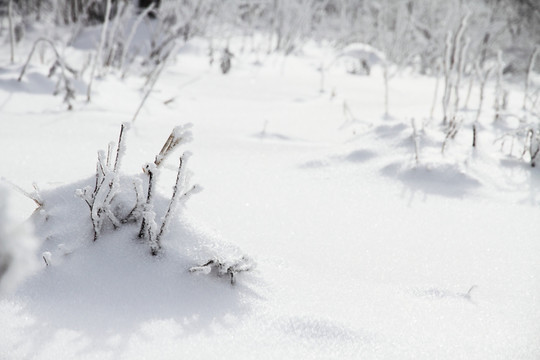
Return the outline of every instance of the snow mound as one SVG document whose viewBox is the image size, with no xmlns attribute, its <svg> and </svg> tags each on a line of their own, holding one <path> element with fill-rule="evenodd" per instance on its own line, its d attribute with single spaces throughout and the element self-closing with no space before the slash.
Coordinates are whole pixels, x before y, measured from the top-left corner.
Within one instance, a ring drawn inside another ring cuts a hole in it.
<svg viewBox="0 0 540 360">
<path fill-rule="evenodd" d="M 416 166 L 405 165 L 395 162 L 384 167 L 381 171 L 382 174 L 399 180 L 412 191 L 420 191 L 428 194 L 439 195 L 449 197 L 461 197 L 468 193 L 475 188 L 480 186 L 481 182 L 471 175 L 465 172 L 458 164 L 442 163 L 428 163 Z"/>
<path fill-rule="evenodd" d="M 37 246 L 37 242 L 32 232 L 32 227 L 28 224 L 19 224 L 14 220 L 14 216 L 8 211 L 8 205 L 10 202 L 10 194 L 3 184 L 0 183 L 0 294 L 13 292 L 16 287 L 35 271 L 37 267 L 37 262 L 33 254 Z"/>
<path fill-rule="evenodd" d="M 158 318 L 173 318 L 181 321 L 196 316 L 198 320 L 192 326 L 199 327 L 230 312 L 239 316 L 245 311 L 244 304 L 249 287 L 243 282 L 251 276 L 242 274 L 236 286 L 232 287 L 227 281 L 213 277 L 191 275 L 187 269 L 211 258 L 235 259 L 244 256 L 238 248 L 221 240 L 190 220 L 176 216 L 171 220 L 169 233 L 164 237 L 163 252 L 156 256 L 151 255 L 149 245 L 137 238 L 140 225 L 133 223 L 116 229 L 108 228 L 94 243 L 89 210 L 84 202 L 75 195 L 76 190 L 93 182 L 93 177 L 89 179 L 43 192 L 44 206 L 30 218 L 42 243 L 40 251 L 44 260 L 41 271 L 20 287 L 19 292 L 27 301 L 29 312 L 42 318 L 45 323 L 56 322 L 62 326 L 78 328 L 84 326 L 97 329 L 118 330 L 148 320 Z M 162 214 L 169 200 L 156 193 L 155 202 L 156 213 Z"/>
</svg>

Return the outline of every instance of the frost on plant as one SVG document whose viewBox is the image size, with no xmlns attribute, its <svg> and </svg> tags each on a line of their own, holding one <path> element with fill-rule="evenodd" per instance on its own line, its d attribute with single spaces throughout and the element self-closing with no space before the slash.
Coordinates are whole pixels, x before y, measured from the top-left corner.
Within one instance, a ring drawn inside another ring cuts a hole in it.
<svg viewBox="0 0 540 360">
<path fill-rule="evenodd" d="M 152 255 L 158 255 L 162 250 L 162 244 L 163 238 L 169 230 L 169 226 L 178 207 L 185 203 L 195 194 L 202 190 L 201 186 L 191 183 L 192 174 L 188 169 L 189 160 L 192 154 L 186 150 L 179 158 L 177 174 L 171 197 L 164 213 L 160 217 L 156 212 L 157 204 L 155 203 L 157 183 L 161 167 L 167 158 L 179 147 L 186 144 L 192 140 L 191 124 L 175 127 L 156 156 L 153 162 L 145 164 L 143 168 L 143 177 L 147 177 L 146 182 L 138 176 L 130 177 L 120 176 L 119 169 L 125 149 L 125 134 L 128 128 L 127 124 L 122 124 L 117 146 L 113 143 L 109 144 L 107 152 L 103 151 L 98 152 L 98 159 L 94 186 L 89 186 L 77 191 L 77 195 L 83 199 L 89 206 L 95 241 L 103 234 L 106 224 L 116 229 L 122 226 L 135 223 L 138 227 L 138 238 L 148 244 Z M 254 267 L 253 261 L 244 255 L 238 258 L 224 260 L 217 257 L 200 266 L 191 267 L 190 272 L 210 273 L 214 268 L 219 276 L 228 276 L 234 285 L 238 273 L 249 271 Z M 50 265 L 50 256 L 43 254 L 43 260 L 46 265 Z"/>
<path fill-rule="evenodd" d="M 185 124 L 187 125 L 175 127 L 162 147 L 161 151 L 155 158 L 154 162 L 146 164 L 144 168 L 144 172 L 148 177 L 148 184 L 146 200 L 143 206 L 141 224 L 138 237 L 147 240 L 151 246 L 152 254 L 156 255 L 159 251 L 161 247 L 161 237 L 165 233 L 170 217 L 173 212 L 177 202 L 186 201 L 191 195 L 200 189 L 196 186 L 192 186 L 190 190 L 187 181 L 189 178 L 186 166 L 190 153 L 183 154 L 180 158 L 178 172 L 173 194 L 168 209 L 158 230 L 158 226 L 155 221 L 156 215 L 153 209 L 153 196 L 155 189 L 160 167 L 168 156 L 178 147 L 192 141 L 191 124 Z"/>
<path fill-rule="evenodd" d="M 128 124 L 122 124 L 118 142 L 115 153 L 113 143 L 109 144 L 107 154 L 103 151 L 98 151 L 98 160 L 96 168 L 95 184 L 93 188 L 89 186 L 77 191 L 77 195 L 86 202 L 90 209 L 92 223 L 94 235 L 92 240 L 96 241 L 101 234 L 104 222 L 108 218 L 115 228 L 121 226 L 121 221 L 113 211 L 112 203 L 116 195 L 120 191 L 119 176 L 119 168 L 125 149 L 124 141 L 126 132 L 129 126 Z"/>
<path fill-rule="evenodd" d="M 155 254 L 161 249 L 161 239 L 163 235 L 168 229 L 168 225 L 177 205 L 176 203 L 185 202 L 195 193 L 199 192 L 203 189 L 197 185 L 189 186 L 189 177 L 186 168 L 187 162 L 192 153 L 187 152 L 180 157 L 180 164 L 179 164 L 177 176 L 173 192 L 167 211 L 164 217 L 158 233 L 154 238 L 150 238 L 151 242 L 152 253 Z"/>
<path fill-rule="evenodd" d="M 153 197 L 155 190 L 160 166 L 169 155 L 179 146 L 192 140 L 191 125 L 178 126 L 173 130 L 154 161 L 145 165 L 143 170 L 148 177 L 147 189 L 143 189 L 143 183 L 140 178 L 135 177 L 130 181 L 128 187 L 133 186 L 135 197 L 135 205 L 127 215 L 121 215 L 119 210 L 126 207 L 115 202 L 125 186 L 121 183 L 119 170 L 125 150 L 125 134 L 128 129 L 128 124 L 122 124 L 118 141 L 118 145 L 110 142 L 107 152 L 99 150 L 94 187 L 89 186 L 77 191 L 77 195 L 83 199 L 89 207 L 95 241 L 101 236 L 105 223 L 111 224 L 115 229 L 127 223 L 140 222 L 139 238 L 146 239 L 151 246 L 152 253 L 156 255 L 161 246 L 161 237 L 166 232 L 168 223 L 177 203 L 185 201 L 201 188 L 196 186 L 188 187 L 189 174 L 185 168 L 190 154 L 187 153 L 181 156 L 176 183 L 169 207 L 160 225 L 156 223 L 157 217 L 154 208 Z"/>
<path fill-rule="evenodd" d="M 18 78 L 19 83 L 22 79 L 30 62 L 38 44 L 43 43 L 48 44 L 52 49 L 55 55 L 55 61 L 49 70 L 48 78 L 52 77 L 57 71 L 57 69 L 60 69 L 58 81 L 53 95 L 57 95 L 63 91 L 64 93 L 64 101 L 67 105 L 69 110 L 73 109 L 72 101 L 75 100 L 75 91 L 71 81 L 68 75 L 71 74 L 74 79 L 79 74 L 71 67 L 67 65 L 67 64 L 56 48 L 54 44 L 51 40 L 44 38 L 40 38 L 35 41 L 31 50 Z"/>
<path fill-rule="evenodd" d="M 204 264 L 190 268 L 189 270 L 191 273 L 195 273 L 210 274 L 214 270 L 219 277 L 226 276 L 230 278 L 231 285 L 236 283 L 236 277 L 238 273 L 245 272 L 253 270 L 255 264 L 252 259 L 246 256 L 243 256 L 239 259 L 227 260 L 216 258 L 210 260 Z"/>
</svg>

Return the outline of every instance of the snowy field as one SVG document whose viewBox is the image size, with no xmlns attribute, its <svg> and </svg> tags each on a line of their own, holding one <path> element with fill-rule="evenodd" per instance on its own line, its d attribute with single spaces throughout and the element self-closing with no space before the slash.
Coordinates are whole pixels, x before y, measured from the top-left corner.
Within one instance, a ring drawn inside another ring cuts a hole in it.
<svg viewBox="0 0 540 360">
<path fill-rule="evenodd" d="M 373 359 L 539 359 L 540 346 L 540 172 L 520 157 L 523 146 L 499 139 L 521 125 L 511 117 L 493 122 L 493 83 L 488 83 L 476 150 L 472 148 L 472 124 L 478 104 L 478 89 L 474 89 L 460 130 L 442 152 L 441 108 L 438 99 L 434 119 L 429 119 L 436 79 L 404 70 L 390 80 L 389 115 L 385 116 L 382 68 L 374 66 L 370 76 L 350 75 L 345 64 L 324 44 L 307 43 L 302 53 L 285 56 L 242 47 L 242 41 L 230 43 L 234 56 L 230 73 L 222 75 L 217 62 L 209 66 L 206 41 L 195 39 L 179 49 L 125 137 L 126 152 L 119 172 L 127 176 L 142 174 L 142 166 L 153 159 L 175 126 L 192 123 L 193 141 L 173 153 L 160 172 L 156 197 L 159 218 L 163 214 L 174 185 L 179 155 L 186 150 L 193 153 L 189 163 L 193 182 L 205 188 L 178 210 L 163 240 L 164 252 L 151 257 L 148 245 L 136 240 L 137 225 L 108 230 L 94 243 L 89 208 L 74 192 L 94 182 L 98 150 L 117 140 L 121 123 L 130 122 L 142 98 L 143 79 L 132 74 L 123 79 L 114 72 L 95 80 L 92 103 L 85 102 L 85 81 L 76 82 L 77 97 L 72 111 L 67 111 L 61 96 L 52 97 L 56 81 L 46 77 L 51 61 L 42 65 L 36 56 L 21 83 L 16 81 L 32 42 L 19 45 L 16 65 L 10 65 L 6 43 L 0 47 L 0 176 L 30 192 L 35 181 L 43 204 L 36 212 L 34 202 L 3 182 L 2 202 L 9 218 L 4 227 L 27 245 L 26 261 L 33 270 L 16 289 L 9 282 L 0 300 L 0 359 Z M 245 254 L 257 265 L 252 271 L 238 274 L 233 286 L 227 277 L 188 273 L 189 267 L 203 264 L 213 256 L 241 256 Z M 85 61 L 82 44 L 61 50 L 76 68 Z M 510 88 L 509 112 L 521 109 L 521 84 Z M 322 85 L 320 65 L 326 66 Z"/>
</svg>

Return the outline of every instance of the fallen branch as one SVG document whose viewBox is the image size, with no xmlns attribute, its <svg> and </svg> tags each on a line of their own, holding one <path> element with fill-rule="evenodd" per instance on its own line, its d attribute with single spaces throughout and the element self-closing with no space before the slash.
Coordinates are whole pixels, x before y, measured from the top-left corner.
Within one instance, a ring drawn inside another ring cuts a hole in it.
<svg viewBox="0 0 540 360">
<path fill-rule="evenodd" d="M 210 274 L 213 269 L 215 269 L 217 273 L 217 276 L 221 277 L 225 275 L 229 277 L 231 285 L 234 285 L 236 282 L 236 277 L 239 273 L 253 270 L 256 264 L 250 258 L 246 256 L 242 256 L 239 260 L 229 260 L 229 261 L 216 258 L 210 260 L 204 264 L 192 267 L 189 270 L 190 273 L 195 273 Z"/>
</svg>

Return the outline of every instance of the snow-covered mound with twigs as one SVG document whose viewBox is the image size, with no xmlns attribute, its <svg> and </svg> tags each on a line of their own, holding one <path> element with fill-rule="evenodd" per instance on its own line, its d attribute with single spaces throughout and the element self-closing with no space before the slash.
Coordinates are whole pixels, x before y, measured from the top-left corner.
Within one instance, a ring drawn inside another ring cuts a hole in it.
<svg viewBox="0 0 540 360">
<path fill-rule="evenodd" d="M 34 59 L 21 83 L 16 81 L 23 65 L 2 65 L 0 72 L 0 144 L 2 177 L 28 191 L 36 181 L 36 192 L 24 195 L 10 189 L 10 223 L 29 225 L 22 237 L 30 242 L 21 254 L 33 264 L 17 280 L 18 287 L 0 299 L 0 358 L 19 359 L 174 359 L 181 358 L 268 359 L 283 358 L 338 359 L 536 359 L 540 353 L 539 256 L 540 172 L 531 166 L 531 142 L 525 124 L 509 114 L 521 114 L 522 89 L 510 86 L 507 112 L 494 122 L 493 83 L 487 84 L 483 111 L 479 120 L 476 149 L 471 146 L 480 89 L 473 85 L 468 109 L 461 109 L 452 134 L 443 124 L 439 99 L 430 117 L 436 79 L 415 74 L 394 74 L 389 81 L 389 114 L 384 114 L 384 85 L 382 69 L 375 65 L 369 76 L 351 76 L 346 65 L 337 62 L 321 73 L 321 59 L 335 59 L 339 52 L 311 42 L 297 55 L 268 54 L 233 37 L 213 44 L 229 48 L 234 55 L 230 72 L 223 76 L 216 61 L 209 66 L 206 39 L 192 39 L 171 58 L 151 93 L 139 91 L 146 79 L 114 73 L 95 79 L 93 100 L 88 104 L 79 88 L 70 113 L 60 98 L 51 97 L 55 82 L 45 76 L 47 68 Z M 175 127 L 193 122 L 189 168 L 205 190 L 175 208 L 156 256 L 151 255 L 154 235 L 140 235 L 142 218 L 162 224 L 170 206 L 179 172 L 175 155 L 161 165 L 149 208 L 147 202 L 149 171 L 154 171 L 160 147 Z M 119 171 L 101 155 L 106 180 L 97 214 L 88 207 L 96 186 L 96 151 L 118 136 L 120 125 L 131 120 L 145 93 L 149 96 L 127 136 L 126 149 Z M 82 68 L 84 48 L 64 48 L 65 60 Z M 106 200 L 110 183 L 118 185 L 114 197 Z M 251 272 L 243 271 L 250 258 L 258 264 Z M 135 220 L 123 222 L 135 208 L 139 212 Z M 239 271 L 234 287 L 228 269 Z M 139 208 L 138 199 L 136 182 L 143 190 Z"/>
</svg>

